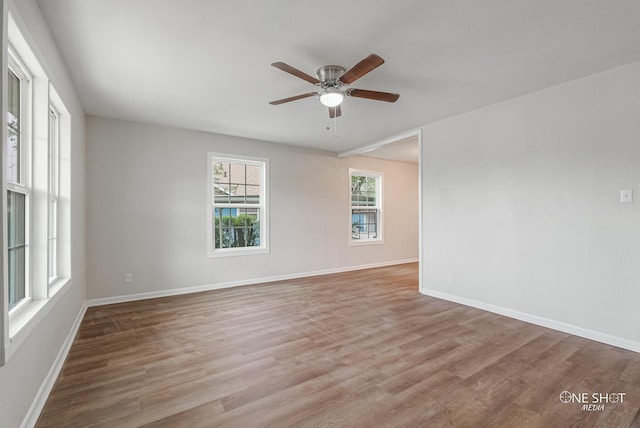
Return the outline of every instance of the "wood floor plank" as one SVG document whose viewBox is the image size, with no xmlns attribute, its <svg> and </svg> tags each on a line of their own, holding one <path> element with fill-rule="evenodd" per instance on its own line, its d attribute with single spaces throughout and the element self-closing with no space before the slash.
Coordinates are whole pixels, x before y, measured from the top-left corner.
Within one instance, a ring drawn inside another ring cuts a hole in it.
<svg viewBox="0 0 640 428">
<path fill-rule="evenodd" d="M 43 427 L 313 427 L 325 426 L 376 427 L 550 427 L 559 426 L 628 427 L 640 425 L 640 354 L 420 294 L 417 290 L 417 263 L 408 264 L 89 308 L 36 426 Z M 626 392 L 625 402 L 610 403 L 598 411 L 583 411 L 580 404 L 560 402 L 560 392 Z"/>
</svg>

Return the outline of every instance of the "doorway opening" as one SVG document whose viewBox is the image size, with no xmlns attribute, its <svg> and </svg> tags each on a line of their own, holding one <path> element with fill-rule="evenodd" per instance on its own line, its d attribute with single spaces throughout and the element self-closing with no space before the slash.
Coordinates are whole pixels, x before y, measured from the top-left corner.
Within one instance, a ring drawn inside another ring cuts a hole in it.
<svg viewBox="0 0 640 428">
<path fill-rule="evenodd" d="M 417 226 L 418 240 L 418 291 L 422 292 L 423 286 L 422 263 L 423 244 L 422 229 L 423 218 L 422 215 L 422 176 L 421 159 L 422 137 L 422 128 L 414 130 L 385 139 L 378 142 L 345 152 L 339 154 L 338 157 L 361 156 L 371 157 L 417 165 L 418 194 L 416 195 L 418 210 L 418 222 Z"/>
</svg>

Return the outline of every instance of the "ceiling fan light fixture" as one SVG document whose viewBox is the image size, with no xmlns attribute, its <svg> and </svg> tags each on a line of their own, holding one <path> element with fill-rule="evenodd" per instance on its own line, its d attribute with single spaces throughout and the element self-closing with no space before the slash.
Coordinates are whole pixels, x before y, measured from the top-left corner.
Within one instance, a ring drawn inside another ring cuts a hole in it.
<svg viewBox="0 0 640 428">
<path fill-rule="evenodd" d="M 344 98 L 344 94 L 342 92 L 332 88 L 329 88 L 320 94 L 320 100 L 323 105 L 330 108 L 335 107 L 341 104 Z"/>
</svg>

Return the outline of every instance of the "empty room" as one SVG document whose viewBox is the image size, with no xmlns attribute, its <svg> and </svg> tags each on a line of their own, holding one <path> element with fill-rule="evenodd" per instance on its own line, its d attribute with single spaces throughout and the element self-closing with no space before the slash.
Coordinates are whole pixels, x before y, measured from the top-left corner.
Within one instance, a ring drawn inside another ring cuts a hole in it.
<svg viewBox="0 0 640 428">
<path fill-rule="evenodd" d="M 97 0 L 2 0 L 3 125 L 1 225 L 0 427 L 640 427 L 640 2 L 633 0 L 533 1 L 481 0 L 477 1 Z"/>
</svg>

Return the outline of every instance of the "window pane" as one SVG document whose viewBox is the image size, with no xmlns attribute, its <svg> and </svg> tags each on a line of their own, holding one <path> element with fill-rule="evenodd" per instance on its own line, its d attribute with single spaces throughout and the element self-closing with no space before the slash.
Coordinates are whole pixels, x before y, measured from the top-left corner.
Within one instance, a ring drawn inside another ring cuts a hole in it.
<svg viewBox="0 0 640 428">
<path fill-rule="evenodd" d="M 376 206 L 376 197 L 377 193 L 376 186 L 376 178 L 374 177 L 353 175 L 351 178 L 351 190 L 352 206 Z"/>
<path fill-rule="evenodd" d="M 214 183 L 214 203 L 230 203 L 231 201 L 229 186 L 228 184 L 224 184 Z"/>
<path fill-rule="evenodd" d="M 49 199 L 49 211 L 48 216 L 49 220 L 48 229 L 48 276 L 50 280 L 57 277 L 57 199 Z"/>
<path fill-rule="evenodd" d="M 247 165 L 246 170 L 246 194 L 249 195 L 248 199 L 255 200 L 257 201 L 252 203 L 258 203 L 257 200 L 259 197 L 261 191 L 260 187 L 262 178 L 262 168 L 258 165 Z"/>
<path fill-rule="evenodd" d="M 227 163 L 229 182 L 232 186 L 232 191 L 237 191 L 238 187 L 242 187 L 246 181 L 246 165 L 241 163 Z"/>
<path fill-rule="evenodd" d="M 59 151 L 59 123 L 58 116 L 53 109 L 50 109 L 49 128 L 49 195 L 56 196 L 58 195 L 58 179 L 59 159 L 58 155 Z"/>
<path fill-rule="evenodd" d="M 57 223 L 56 219 L 57 215 L 57 199 L 53 198 L 50 198 L 48 208 L 49 212 L 48 219 L 48 239 L 55 238 L 57 234 Z"/>
<path fill-rule="evenodd" d="M 20 135 L 21 119 L 20 114 L 21 108 L 20 97 L 20 80 L 14 73 L 9 70 L 8 75 L 8 103 L 7 120 L 8 126 L 7 149 L 7 178 L 9 182 L 20 183 Z"/>
<path fill-rule="evenodd" d="M 214 203 L 221 204 L 260 204 L 262 170 L 261 166 L 257 165 L 225 161 L 213 161 Z"/>
<path fill-rule="evenodd" d="M 8 228 L 7 232 L 8 254 L 8 273 L 9 309 L 13 308 L 18 302 L 26 297 L 26 195 L 8 190 L 7 211 L 7 222 Z"/>
<path fill-rule="evenodd" d="M 247 203 L 255 204 L 259 204 L 260 202 L 260 191 L 261 193 L 260 185 L 247 184 L 246 188 L 245 186 L 246 192 L 246 199 L 245 199 Z"/>
<path fill-rule="evenodd" d="M 352 209 L 352 239 L 356 240 L 377 239 L 378 221 L 378 210 L 373 209 Z"/>
<path fill-rule="evenodd" d="M 56 254 L 57 239 L 50 239 L 48 242 L 48 277 L 50 282 L 56 278 L 57 278 L 57 273 L 56 263 L 57 259 Z"/>
<path fill-rule="evenodd" d="M 216 249 L 227 248 L 236 248 L 260 246 L 260 229 L 259 218 L 260 210 L 256 208 L 215 208 L 214 213 L 214 240 Z"/>
</svg>

